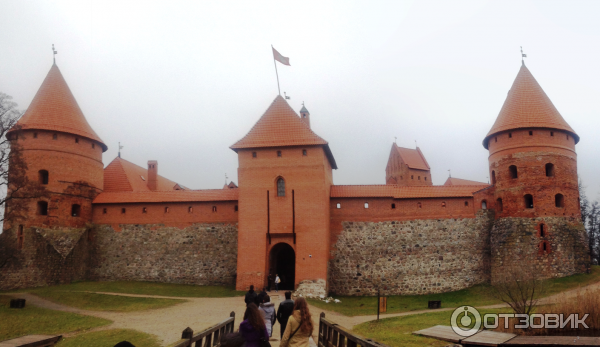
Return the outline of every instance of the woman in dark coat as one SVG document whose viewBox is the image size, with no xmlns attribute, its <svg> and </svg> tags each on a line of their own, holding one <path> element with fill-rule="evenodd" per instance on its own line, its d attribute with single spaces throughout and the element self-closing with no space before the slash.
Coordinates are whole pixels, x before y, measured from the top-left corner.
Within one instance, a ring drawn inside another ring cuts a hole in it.
<svg viewBox="0 0 600 347">
<path fill-rule="evenodd" d="M 264 320 L 259 311 L 257 307 L 254 303 L 248 304 L 244 315 L 244 319 L 240 324 L 239 330 L 246 343 L 244 347 L 260 347 L 260 342 L 261 338 L 267 341 L 269 340 L 269 335 L 268 335 Z"/>
</svg>

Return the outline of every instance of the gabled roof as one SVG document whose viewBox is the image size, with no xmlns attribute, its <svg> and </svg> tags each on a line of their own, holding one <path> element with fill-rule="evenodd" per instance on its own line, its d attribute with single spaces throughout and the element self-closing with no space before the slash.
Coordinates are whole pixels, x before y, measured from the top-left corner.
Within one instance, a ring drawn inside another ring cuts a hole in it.
<svg viewBox="0 0 600 347">
<path fill-rule="evenodd" d="M 488 139 L 493 135 L 503 131 L 522 128 L 547 128 L 563 130 L 571 133 L 575 140 L 575 143 L 579 142 L 579 137 L 563 118 L 526 66 L 523 63 L 518 74 L 514 81 L 500 112 L 493 126 L 484 139 L 483 144 L 486 149 L 488 148 Z"/>
<path fill-rule="evenodd" d="M 418 147 L 415 149 L 404 148 L 398 146 L 394 142 L 393 146 L 397 151 L 405 164 L 411 169 L 424 170 L 431 170 L 424 156 Z"/>
<path fill-rule="evenodd" d="M 462 197 L 472 197 L 474 192 L 490 185 L 483 184 L 478 186 L 474 185 L 462 186 L 409 186 L 387 185 L 367 185 L 345 186 L 332 186 L 330 194 L 331 198 L 388 198 L 402 199 L 413 198 L 439 198 Z"/>
<path fill-rule="evenodd" d="M 241 149 L 292 146 L 319 145 L 323 146 L 332 167 L 337 170 L 336 164 L 327 142 L 316 134 L 306 125 L 289 105 L 284 98 L 278 95 L 269 107 L 248 133 L 240 140 L 230 147 L 235 151 Z"/>
<path fill-rule="evenodd" d="M 98 195 L 93 201 L 94 204 L 105 203 L 150 203 L 173 202 L 193 202 L 216 201 L 238 201 L 239 189 L 211 189 L 209 190 L 183 190 L 161 191 L 108 192 L 104 192 Z"/>
<path fill-rule="evenodd" d="M 130 191 L 139 192 L 145 192 L 143 191 L 153 192 L 147 187 L 148 179 L 148 172 L 146 168 L 141 167 L 119 157 L 116 157 L 104 170 L 104 192 Z M 157 177 L 157 191 L 172 191 L 179 187 L 187 188 L 180 185 L 159 175 Z"/>
<path fill-rule="evenodd" d="M 470 185 L 483 186 L 487 186 L 488 184 L 486 183 L 468 180 L 450 177 L 449 177 L 445 183 L 444 182 L 444 186 L 451 186 Z"/>
<path fill-rule="evenodd" d="M 239 187 L 232 181 L 228 184 L 225 184 L 223 188 L 224 189 L 234 189 Z"/>
<path fill-rule="evenodd" d="M 108 148 L 90 126 L 87 121 L 69 88 L 57 65 L 53 64 L 45 79 L 27 110 L 17 124 L 23 129 L 36 129 L 63 132 L 77 135 L 99 142 L 104 152 Z"/>
</svg>

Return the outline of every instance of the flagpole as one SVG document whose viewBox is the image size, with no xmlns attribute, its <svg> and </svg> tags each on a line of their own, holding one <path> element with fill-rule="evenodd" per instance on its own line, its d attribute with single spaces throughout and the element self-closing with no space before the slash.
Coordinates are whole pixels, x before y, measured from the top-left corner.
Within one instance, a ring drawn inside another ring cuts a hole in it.
<svg viewBox="0 0 600 347">
<path fill-rule="evenodd" d="M 275 68 L 277 80 L 278 90 L 279 95 L 281 94 L 280 91 L 280 89 L 278 75 L 276 61 L 274 56 L 273 56 Z M 273 52 L 273 45 L 272 47 L 272 54 Z"/>
</svg>

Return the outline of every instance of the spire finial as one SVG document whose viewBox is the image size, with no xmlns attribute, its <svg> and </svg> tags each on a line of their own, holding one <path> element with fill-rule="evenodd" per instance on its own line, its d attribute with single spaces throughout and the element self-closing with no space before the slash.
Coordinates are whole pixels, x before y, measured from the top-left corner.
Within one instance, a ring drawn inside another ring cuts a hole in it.
<svg viewBox="0 0 600 347">
<path fill-rule="evenodd" d="M 123 147 L 125 146 L 121 146 L 119 141 L 118 146 L 118 157 L 121 158 L 121 149 L 125 148 Z"/>
<path fill-rule="evenodd" d="M 415 145 L 417 149 L 418 147 L 417 140 L 415 140 Z"/>
<path fill-rule="evenodd" d="M 57 53 L 57 51 L 55 49 L 54 44 L 52 44 L 53 60 L 54 65 L 55 63 L 55 56 Z"/>
<path fill-rule="evenodd" d="M 225 185 L 227 185 L 227 182 L 228 178 L 227 173 L 225 173 Z"/>
<path fill-rule="evenodd" d="M 394 137 L 395 140 L 394 143 L 397 143 L 397 137 Z"/>
<path fill-rule="evenodd" d="M 522 65 L 524 65 L 524 58 L 528 56 L 527 55 L 523 53 L 522 45 L 521 47 L 520 45 L 521 50 L 522 60 Z"/>
<path fill-rule="evenodd" d="M 449 174 L 449 178 L 451 178 L 451 171 L 452 170 L 448 169 Z"/>
</svg>

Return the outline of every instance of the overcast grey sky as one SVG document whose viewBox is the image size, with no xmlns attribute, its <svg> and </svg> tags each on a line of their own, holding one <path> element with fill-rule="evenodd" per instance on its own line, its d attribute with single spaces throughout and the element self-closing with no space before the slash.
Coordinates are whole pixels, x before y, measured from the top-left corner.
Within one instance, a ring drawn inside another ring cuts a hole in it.
<svg viewBox="0 0 600 347">
<path fill-rule="evenodd" d="M 521 64 L 519 46 L 525 48 L 526 64 L 568 123 L 582 138 L 577 147 L 579 172 L 592 198 L 600 198 L 599 120 L 600 68 L 600 2 L 596 1 L 268 1 L 71 1 L 32 1 L 0 0 L 0 91 L 13 96 L 23 110 L 28 106 L 52 64 L 51 44 L 56 44 L 58 65 L 90 124 L 109 147 L 103 158 L 105 166 L 116 157 L 119 140 L 124 146 L 122 157 L 144 167 L 148 159 L 159 160 L 159 174 L 194 189 L 222 188 L 225 173 L 237 183 L 237 155 L 228 147 L 246 134 L 278 93 L 270 44 L 290 59 L 291 67 L 278 65 L 282 91 L 291 96 L 290 105 L 298 111 L 303 100 L 311 114 L 312 129 L 329 142 L 339 168 L 334 173 L 334 184 L 385 184 L 385 166 L 394 136 L 400 146 L 414 148 L 416 140 L 432 168 L 433 184 L 443 184 L 450 168 L 454 177 L 488 182 L 487 155 L 481 143 L 493 123 Z"/>
</svg>

